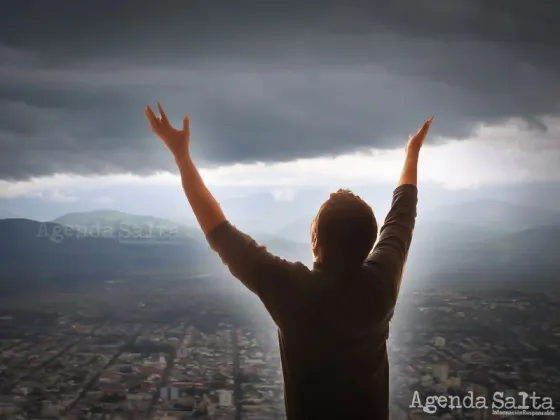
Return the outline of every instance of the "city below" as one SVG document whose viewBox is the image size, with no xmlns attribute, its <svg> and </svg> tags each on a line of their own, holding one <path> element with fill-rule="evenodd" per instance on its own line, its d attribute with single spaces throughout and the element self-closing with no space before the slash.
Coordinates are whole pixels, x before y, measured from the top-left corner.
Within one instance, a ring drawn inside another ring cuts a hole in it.
<svg viewBox="0 0 560 420">
<path fill-rule="evenodd" d="M 282 378 L 276 330 L 258 299 L 227 276 L 201 276 L 190 279 L 164 278 L 158 280 L 140 279 L 106 282 L 104 290 L 2 300 L 0 317 L 0 419 L 219 419 L 268 420 L 284 418 Z M 553 401 L 557 405 L 541 416 L 558 415 L 560 396 L 560 305 L 557 291 L 545 293 L 535 286 L 534 292 L 499 289 L 473 292 L 446 290 L 404 291 L 400 297 L 389 339 L 391 371 L 392 419 L 475 419 L 508 418 L 507 414 L 497 415 L 493 407 L 473 408 L 420 404 L 432 397 L 470 397 L 491 399 L 494 394 L 518 403 L 525 393 Z M 522 413 L 511 413 L 510 418 L 524 418 Z"/>
</svg>

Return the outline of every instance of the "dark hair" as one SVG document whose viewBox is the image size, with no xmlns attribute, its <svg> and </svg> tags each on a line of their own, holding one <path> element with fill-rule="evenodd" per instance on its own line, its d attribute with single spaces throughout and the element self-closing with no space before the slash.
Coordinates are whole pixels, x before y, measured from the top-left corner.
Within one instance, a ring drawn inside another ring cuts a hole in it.
<svg viewBox="0 0 560 420">
<path fill-rule="evenodd" d="M 322 204 L 311 226 L 311 234 L 314 253 L 321 252 L 322 264 L 342 268 L 357 268 L 361 266 L 372 249 L 377 237 L 377 223 L 372 208 L 358 196 L 346 189 L 340 189 L 330 195 L 329 199 Z"/>
</svg>

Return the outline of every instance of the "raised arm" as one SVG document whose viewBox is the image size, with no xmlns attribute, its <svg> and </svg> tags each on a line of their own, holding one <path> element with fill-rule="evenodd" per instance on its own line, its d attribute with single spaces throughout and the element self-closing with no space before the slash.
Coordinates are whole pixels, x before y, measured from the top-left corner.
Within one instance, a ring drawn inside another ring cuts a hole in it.
<svg viewBox="0 0 560 420">
<path fill-rule="evenodd" d="M 247 287 L 261 298 L 273 316 L 277 319 L 274 301 L 282 301 L 282 295 L 290 289 L 289 282 L 295 271 L 301 269 L 303 265 L 290 263 L 269 253 L 265 247 L 259 245 L 249 236 L 241 232 L 228 222 L 219 204 L 205 185 L 190 155 L 190 139 L 189 116 L 185 117 L 182 130 L 175 129 L 170 123 L 160 104 L 158 103 L 160 117 L 157 117 L 148 105 L 145 111 L 153 132 L 160 138 L 172 153 L 180 172 L 184 192 L 202 230 L 206 236 L 212 249 L 217 252 L 224 263 L 233 275 L 237 278 Z"/>
<path fill-rule="evenodd" d="M 400 288 L 404 268 L 414 229 L 417 207 L 417 173 L 419 154 L 433 119 L 431 116 L 414 136 L 410 136 L 406 149 L 406 156 L 398 186 L 394 191 L 392 205 L 390 210 L 380 231 L 379 239 L 372 253 L 368 258 L 367 263 L 373 264 L 379 267 L 384 274 L 383 277 L 387 283 L 387 292 L 390 304 L 395 304 Z"/>
<path fill-rule="evenodd" d="M 220 206 L 208 189 L 204 183 L 190 155 L 190 125 L 189 116 L 184 117 L 182 130 L 175 129 L 170 123 L 159 102 L 158 106 L 160 113 L 160 117 L 157 117 L 149 106 L 144 110 L 149 121 L 153 132 L 161 139 L 168 148 L 174 157 L 180 173 L 182 182 L 183 189 L 190 205 L 204 234 L 207 235 L 227 220 Z"/>
</svg>

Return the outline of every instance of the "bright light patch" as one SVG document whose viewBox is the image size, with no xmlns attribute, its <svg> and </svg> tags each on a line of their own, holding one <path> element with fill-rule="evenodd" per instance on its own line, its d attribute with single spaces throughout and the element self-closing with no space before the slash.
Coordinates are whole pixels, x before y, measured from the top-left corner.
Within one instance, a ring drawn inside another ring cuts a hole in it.
<svg viewBox="0 0 560 420">
<path fill-rule="evenodd" d="M 440 141 L 438 146 L 426 145 L 421 153 L 419 171 L 419 182 L 434 182 L 450 189 L 463 189 L 491 185 L 513 184 L 531 181 L 560 181 L 560 147 L 560 120 L 548 118 L 544 120 L 549 130 L 542 133 L 527 132 L 525 124 L 515 120 L 501 126 L 483 126 L 469 139 Z M 209 169 L 201 169 L 201 174 L 209 186 L 234 187 L 270 187 L 277 200 L 289 200 L 297 188 L 314 187 L 340 188 L 346 185 L 365 185 L 379 183 L 397 183 L 405 155 L 404 144 L 399 150 L 372 150 L 368 153 L 347 154 L 332 158 L 303 159 L 280 163 L 238 164 Z M 57 201 L 69 200 L 77 190 L 93 190 L 103 185 L 180 185 L 179 176 L 168 173 L 161 173 L 146 177 L 129 174 L 91 177 L 63 174 L 18 182 L 0 181 L 0 197 L 30 196 L 39 194 L 46 199 Z"/>
</svg>

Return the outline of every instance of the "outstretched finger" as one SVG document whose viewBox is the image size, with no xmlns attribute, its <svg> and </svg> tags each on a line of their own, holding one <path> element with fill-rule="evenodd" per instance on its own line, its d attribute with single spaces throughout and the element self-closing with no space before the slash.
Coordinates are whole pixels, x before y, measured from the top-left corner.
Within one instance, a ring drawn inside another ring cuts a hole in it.
<svg viewBox="0 0 560 420">
<path fill-rule="evenodd" d="M 420 128 L 416 134 L 416 136 L 425 136 L 427 133 L 430 127 L 433 120 L 433 116 L 429 118 L 428 118 Z"/>
<path fill-rule="evenodd" d="M 160 122 L 153 111 L 150 106 L 147 106 L 145 110 L 146 117 L 147 117 L 153 130 L 155 130 L 159 128 L 160 124 Z"/>
<path fill-rule="evenodd" d="M 184 133 L 188 138 L 190 135 L 190 119 L 189 115 L 187 115 L 184 117 L 183 124 L 183 129 Z"/>
<path fill-rule="evenodd" d="M 421 129 L 423 132 L 427 132 L 429 129 L 434 118 L 432 115 L 431 117 L 426 120 Z"/>
<path fill-rule="evenodd" d="M 161 105 L 159 101 L 157 103 L 158 109 L 160 113 L 161 117 L 161 120 L 163 124 L 168 125 L 170 124 L 168 118 Z"/>
</svg>

